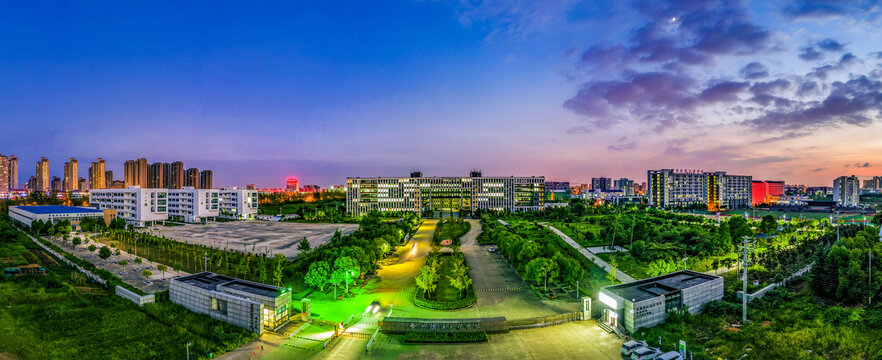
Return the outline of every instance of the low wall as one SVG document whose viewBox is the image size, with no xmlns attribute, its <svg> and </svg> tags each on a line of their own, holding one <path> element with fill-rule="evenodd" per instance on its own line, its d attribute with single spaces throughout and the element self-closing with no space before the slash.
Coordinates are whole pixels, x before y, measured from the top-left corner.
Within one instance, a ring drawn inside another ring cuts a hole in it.
<svg viewBox="0 0 882 360">
<path fill-rule="evenodd" d="M 116 295 L 129 300 L 139 306 L 143 306 L 144 304 L 151 303 L 155 302 L 155 294 L 150 294 L 142 296 L 120 286 L 116 286 L 115 291 Z"/>
<path fill-rule="evenodd" d="M 489 333 L 504 333 L 509 331 L 509 325 L 505 317 L 482 318 L 468 319 L 428 319 L 406 318 L 396 318 L 386 317 L 380 324 L 381 331 L 385 334 L 403 334 L 407 332 L 472 332 L 483 331 Z"/>
<path fill-rule="evenodd" d="M 787 277 L 783 281 L 771 284 L 753 293 L 747 294 L 747 302 L 749 303 L 756 299 L 761 298 L 767 293 L 772 290 L 778 287 L 786 285 L 787 281 L 795 277 L 801 276 L 812 268 L 813 263 L 803 268 Z M 743 296 L 743 291 L 737 291 L 737 298 L 740 302 Z"/>
</svg>

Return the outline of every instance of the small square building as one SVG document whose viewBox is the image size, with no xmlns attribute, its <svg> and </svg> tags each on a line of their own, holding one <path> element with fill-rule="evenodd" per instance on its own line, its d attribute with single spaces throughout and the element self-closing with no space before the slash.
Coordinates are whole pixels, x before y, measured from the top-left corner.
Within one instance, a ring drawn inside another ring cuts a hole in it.
<svg viewBox="0 0 882 360">
<path fill-rule="evenodd" d="M 175 278 L 170 281 L 169 298 L 172 302 L 181 305 L 194 312 L 207 314 L 213 318 L 246 328 L 259 334 L 263 333 L 264 329 L 277 330 L 289 321 L 289 304 L 291 300 L 291 293 L 282 288 L 274 286 L 239 279 L 209 272 L 204 272 Z"/>
<path fill-rule="evenodd" d="M 706 303 L 722 299 L 724 294 L 723 277 L 687 270 L 683 270 L 660 276 L 622 284 L 609 286 L 602 288 L 599 294 L 599 300 L 601 304 L 603 322 L 613 327 L 620 326 L 632 333 L 637 329 L 651 327 L 665 322 L 668 311 L 677 310 L 684 308 L 693 314 L 703 311 Z"/>
</svg>

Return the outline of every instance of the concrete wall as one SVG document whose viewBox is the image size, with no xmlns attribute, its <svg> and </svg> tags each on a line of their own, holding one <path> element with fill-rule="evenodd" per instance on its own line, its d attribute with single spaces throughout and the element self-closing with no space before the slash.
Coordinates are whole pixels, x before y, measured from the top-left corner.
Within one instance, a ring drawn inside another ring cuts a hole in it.
<svg viewBox="0 0 882 360">
<path fill-rule="evenodd" d="M 682 304 L 687 307 L 690 313 L 694 314 L 702 311 L 706 303 L 722 299 L 724 294 L 723 278 L 715 278 L 713 280 L 682 290 Z"/>
<path fill-rule="evenodd" d="M 183 306 L 192 311 L 209 315 L 213 318 L 246 328 L 261 335 L 263 331 L 263 303 L 236 296 L 185 284 L 173 279 L 170 282 L 169 297 L 172 302 Z M 211 309 L 211 298 L 227 301 L 227 309 L 226 314 Z"/>
<path fill-rule="evenodd" d="M 629 302 L 626 303 L 626 311 L 624 327 L 633 333 L 635 329 L 650 327 L 663 323 L 666 319 L 665 304 L 665 299 L 663 295 L 657 297 L 633 303 L 633 305 Z"/>
<path fill-rule="evenodd" d="M 756 299 L 763 297 L 766 293 L 780 286 L 786 285 L 787 281 L 795 277 L 800 276 L 807 272 L 812 268 L 814 263 L 812 263 L 803 268 L 784 279 L 784 281 L 771 284 L 751 294 L 748 294 L 747 302 L 749 303 Z M 737 299 L 741 300 L 743 295 L 743 291 L 737 291 Z"/>
<path fill-rule="evenodd" d="M 120 286 L 116 286 L 115 291 L 116 295 L 129 300 L 139 306 L 143 306 L 144 304 L 151 303 L 155 303 L 155 294 L 150 294 L 141 296 L 131 291 Z"/>
</svg>

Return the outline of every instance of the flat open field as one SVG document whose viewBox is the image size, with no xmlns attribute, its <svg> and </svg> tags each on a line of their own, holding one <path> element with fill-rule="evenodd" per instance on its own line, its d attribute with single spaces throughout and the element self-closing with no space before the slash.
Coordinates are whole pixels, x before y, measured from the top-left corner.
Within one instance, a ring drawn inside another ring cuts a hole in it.
<svg viewBox="0 0 882 360">
<path fill-rule="evenodd" d="M 298 255 L 297 244 L 305 236 L 313 249 L 329 241 L 334 232 L 339 229 L 344 235 L 351 233 L 358 229 L 358 224 L 297 223 L 254 221 L 235 221 L 233 222 L 210 222 L 206 224 L 190 224 L 179 226 L 156 226 L 148 229 L 154 234 L 163 236 L 186 243 L 207 245 L 219 249 L 224 248 L 241 251 L 247 248 L 249 252 L 264 252 L 268 250 L 275 254 L 280 253 L 290 259 Z"/>
</svg>

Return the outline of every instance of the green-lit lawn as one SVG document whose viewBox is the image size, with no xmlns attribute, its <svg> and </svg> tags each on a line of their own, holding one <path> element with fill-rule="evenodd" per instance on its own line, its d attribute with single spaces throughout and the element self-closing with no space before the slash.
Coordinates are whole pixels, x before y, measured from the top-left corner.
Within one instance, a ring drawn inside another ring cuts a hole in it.
<svg viewBox="0 0 882 360">
<path fill-rule="evenodd" d="M 460 299 L 460 291 L 451 285 L 448 275 L 452 269 L 451 258 L 450 256 L 442 256 L 441 258 L 442 264 L 440 270 L 441 277 L 438 283 L 436 291 L 433 300 L 442 301 L 454 301 Z"/>
<path fill-rule="evenodd" d="M 611 264 L 614 257 L 619 269 L 636 279 L 641 279 L 651 277 L 647 272 L 647 267 L 649 262 L 642 260 L 634 259 L 629 253 L 606 253 L 596 255 Z M 700 272 L 705 272 L 714 270 L 713 261 L 716 259 L 721 262 L 725 259 L 738 259 L 738 253 L 730 253 L 722 256 L 711 256 L 706 258 L 700 259 L 691 258 L 686 260 L 686 265 L 688 269 Z M 683 263 L 681 260 L 679 269 L 683 270 Z M 718 262 L 717 268 L 721 267 Z"/>
<path fill-rule="evenodd" d="M 737 215 L 742 216 L 746 213 L 751 217 L 755 217 L 760 218 L 767 215 L 771 215 L 780 220 L 785 215 L 788 220 L 793 219 L 808 219 L 813 220 L 830 219 L 831 213 L 804 212 L 787 212 L 777 211 L 755 210 L 733 210 L 731 211 L 724 211 L 723 214 L 733 216 Z M 842 220 L 846 222 L 862 222 L 864 219 L 864 215 L 850 214 L 842 214 Z M 833 213 L 834 223 L 836 220 L 836 215 Z M 867 216 L 867 221 L 871 220 L 871 216 Z"/>
</svg>

